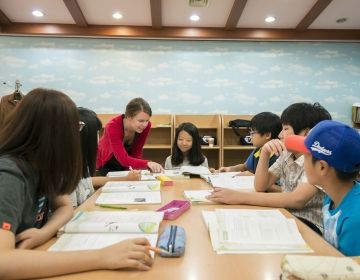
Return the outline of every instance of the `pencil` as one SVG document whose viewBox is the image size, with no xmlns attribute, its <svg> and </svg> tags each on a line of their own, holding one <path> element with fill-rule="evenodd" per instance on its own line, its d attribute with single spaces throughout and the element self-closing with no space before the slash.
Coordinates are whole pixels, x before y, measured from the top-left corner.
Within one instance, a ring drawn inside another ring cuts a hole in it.
<svg viewBox="0 0 360 280">
<path fill-rule="evenodd" d="M 109 208 L 114 209 L 125 210 L 128 208 L 121 206 L 117 205 L 105 204 L 100 204 L 97 206 L 104 208 Z"/>
<path fill-rule="evenodd" d="M 163 249 L 157 247 L 147 246 L 146 247 L 147 249 L 154 252 L 158 254 L 160 254 L 160 253 L 169 255 L 170 253 L 167 251 Z"/>
</svg>

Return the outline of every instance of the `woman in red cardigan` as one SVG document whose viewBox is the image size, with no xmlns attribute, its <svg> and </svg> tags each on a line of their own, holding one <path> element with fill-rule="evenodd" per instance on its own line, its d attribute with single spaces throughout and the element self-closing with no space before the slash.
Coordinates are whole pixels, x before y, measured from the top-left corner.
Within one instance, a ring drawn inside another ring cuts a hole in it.
<svg viewBox="0 0 360 280">
<path fill-rule="evenodd" d="M 160 164 L 147 160 L 142 159 L 142 150 L 151 127 L 150 118 L 152 114 L 152 111 L 148 103 L 143 98 L 134 98 L 127 104 L 125 113 L 116 117 L 109 121 L 105 127 L 104 133 L 99 142 L 97 156 L 97 161 L 96 165 L 100 175 L 104 176 L 111 171 L 118 171 L 132 169 L 145 169 L 149 168 L 152 172 L 162 172 L 163 168 Z"/>
</svg>

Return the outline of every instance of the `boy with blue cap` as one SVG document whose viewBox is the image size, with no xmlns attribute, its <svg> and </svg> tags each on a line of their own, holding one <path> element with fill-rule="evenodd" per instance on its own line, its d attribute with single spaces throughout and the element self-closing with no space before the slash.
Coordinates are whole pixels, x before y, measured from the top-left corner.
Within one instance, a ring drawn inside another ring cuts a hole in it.
<svg viewBox="0 0 360 280">
<path fill-rule="evenodd" d="M 285 140 L 285 145 L 287 149 L 297 152 L 304 153 L 305 157 L 304 166 L 309 183 L 320 186 L 326 194 L 324 198 L 323 210 L 324 238 L 346 256 L 353 256 L 360 255 L 360 240 L 358 236 L 360 229 L 360 183 L 355 181 L 360 169 L 360 134 L 354 129 L 346 125 L 339 122 L 326 120 L 319 123 L 311 130 L 307 137 L 296 135 L 288 136 Z"/>
</svg>

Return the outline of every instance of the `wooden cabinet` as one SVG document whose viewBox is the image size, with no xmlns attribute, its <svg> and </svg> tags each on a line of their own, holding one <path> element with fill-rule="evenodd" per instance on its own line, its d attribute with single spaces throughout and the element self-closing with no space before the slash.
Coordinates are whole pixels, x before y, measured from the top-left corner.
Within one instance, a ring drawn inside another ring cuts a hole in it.
<svg viewBox="0 0 360 280">
<path fill-rule="evenodd" d="M 250 145 L 243 145 L 240 143 L 240 139 L 238 135 L 236 135 L 232 128 L 228 125 L 230 120 L 239 119 L 251 120 L 252 116 L 250 115 L 222 115 L 222 137 L 221 141 L 222 145 L 221 149 L 222 153 L 221 154 L 221 158 L 222 166 L 232 166 L 240 163 L 244 163 L 254 148 L 254 146 Z M 248 128 L 240 128 L 240 135 L 244 136 L 248 135 Z"/>
<path fill-rule="evenodd" d="M 151 160 L 159 163 L 163 165 L 167 156 L 171 155 L 171 149 L 173 141 L 173 115 L 169 114 L 154 114 L 151 119 L 152 126 L 148 137 L 143 150 L 143 158 Z"/>
<path fill-rule="evenodd" d="M 174 138 L 176 129 L 181 123 L 186 122 L 190 122 L 194 124 L 198 129 L 201 136 L 213 136 L 216 140 L 213 147 L 209 147 L 208 145 L 203 145 L 202 150 L 204 154 L 208 159 L 209 167 L 215 168 L 219 168 L 221 164 L 221 118 L 219 114 L 209 115 L 178 115 L 174 115 L 174 134 L 173 138 Z"/>
<path fill-rule="evenodd" d="M 110 120 L 120 114 L 97 114 L 98 119 L 99 118 L 102 123 L 102 128 L 99 133 L 99 138 L 103 135 L 104 129 L 104 128 L 106 125 Z"/>
</svg>

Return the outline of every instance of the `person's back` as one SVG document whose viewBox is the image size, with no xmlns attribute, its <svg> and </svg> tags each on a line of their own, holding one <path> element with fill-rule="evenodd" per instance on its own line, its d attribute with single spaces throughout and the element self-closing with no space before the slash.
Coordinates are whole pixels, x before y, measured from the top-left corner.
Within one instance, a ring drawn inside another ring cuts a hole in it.
<svg viewBox="0 0 360 280">
<path fill-rule="evenodd" d="M 324 238 L 345 255 L 350 256 L 356 256 L 360 255 L 360 240 L 357 235 L 360 230 L 360 183 L 355 181 L 357 175 L 360 169 L 360 136 L 358 132 L 346 125 L 335 121 L 323 121 L 314 127 L 306 138 L 297 136 L 289 136 L 285 141 L 286 147 L 291 150 L 305 154 L 305 170 L 309 183 L 321 186 L 326 193 L 323 208 Z"/>
</svg>

